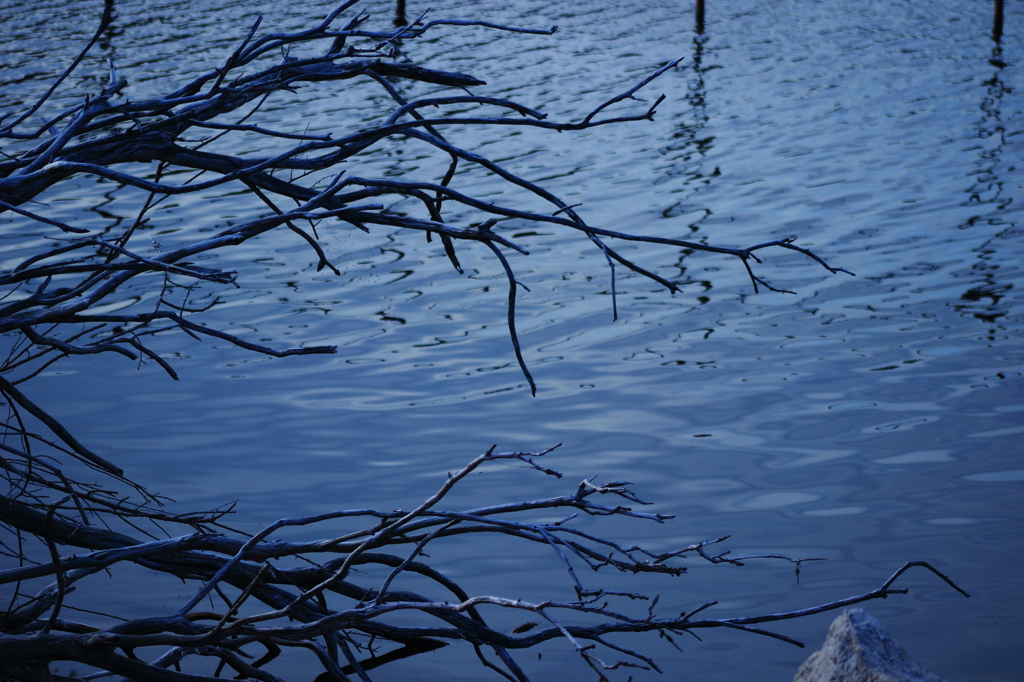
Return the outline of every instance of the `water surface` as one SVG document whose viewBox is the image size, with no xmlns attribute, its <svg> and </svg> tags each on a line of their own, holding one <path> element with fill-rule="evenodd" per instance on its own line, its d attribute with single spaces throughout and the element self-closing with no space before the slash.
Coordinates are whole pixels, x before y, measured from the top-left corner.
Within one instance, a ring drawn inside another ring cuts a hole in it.
<svg viewBox="0 0 1024 682">
<path fill-rule="evenodd" d="M 775 552 L 830 560 L 804 566 L 798 584 L 788 566 L 753 563 L 742 568 L 694 566 L 691 575 L 634 588 L 660 593 L 665 614 L 718 598 L 717 616 L 793 609 L 873 589 L 906 560 L 928 560 L 972 594 L 967 601 L 925 574 L 905 576 L 910 595 L 867 605 L 917 662 L 949 681 L 1017 679 L 1022 665 L 1024 514 L 1021 192 L 1024 149 L 1019 6 L 1009 3 L 1002 50 L 989 40 L 989 4 L 801 1 L 709 3 L 707 33 L 694 35 L 690 4 L 671 2 L 443 2 L 430 3 L 435 15 L 560 28 L 552 38 L 448 29 L 409 47 L 410 55 L 429 66 L 470 72 L 489 82 L 474 93 L 515 98 L 558 119 L 574 119 L 672 58 L 685 60 L 640 96 L 668 95 L 655 120 L 562 135 L 530 131 L 452 129 L 450 138 L 551 189 L 599 227 L 740 246 L 789 236 L 858 276 L 832 275 L 796 254 L 768 253 L 758 273 L 795 294 L 754 293 L 739 263 L 723 257 L 648 246 L 624 246 L 622 252 L 685 286 L 674 297 L 650 281 L 619 273 L 619 320 L 612 321 L 609 274 L 590 243 L 556 228 L 504 223 L 532 253 L 511 261 L 531 293 L 521 292 L 517 314 L 524 354 L 540 387 L 534 399 L 516 365 L 504 324 L 505 277 L 486 252 L 462 249 L 466 277 L 453 273 L 442 250 L 416 234 L 335 228 L 324 241 L 342 276 L 315 272 L 313 255 L 285 231 L 225 254 L 222 265 L 239 270 L 239 284 L 203 321 L 275 346 L 336 344 L 339 354 L 275 360 L 180 336 L 159 341 L 183 380 L 115 358 L 69 359 L 26 387 L 86 443 L 148 486 L 193 507 L 239 499 L 237 526 L 252 530 L 279 518 L 351 506 L 410 507 L 439 485 L 444 475 L 489 446 L 530 450 L 563 443 L 549 464 L 567 473 L 562 483 L 516 469 L 488 471 L 457 492 L 450 507 L 565 492 L 583 477 L 632 480 L 654 510 L 678 516 L 669 525 L 608 523 L 606 533 L 664 548 L 731 533 L 736 553 Z M 275 29 L 309 26 L 327 12 L 328 3 L 307 3 L 290 15 L 279 3 L 196 2 L 119 3 L 117 29 L 96 56 L 114 56 L 134 98 L 159 93 L 218 63 L 259 14 Z M 14 37 L 5 48 L 0 108 L 33 96 L 91 34 L 93 3 L 5 4 L 0 19 Z M 715 631 L 677 652 L 652 638 L 648 648 L 676 679 L 787 681 L 809 652 L 748 635 Z M 434 548 L 435 561 L 470 590 L 534 598 L 569 594 L 569 583 L 546 553 L 454 542 Z M 271 105 L 264 120 L 279 126 L 333 132 L 378 120 L 388 106 L 367 84 L 347 83 L 322 91 L 306 88 Z M 259 214 L 260 205 L 221 191 L 162 210 L 151 238 L 165 242 Z M 113 229 L 136 205 L 130 191 L 86 179 L 50 204 L 54 214 L 87 218 L 96 229 Z M 445 163 L 414 143 L 395 141 L 366 154 L 358 173 L 438 179 Z M 484 671 L 452 648 L 430 656 L 431 674 L 401 663 L 379 679 L 485 679 Z M 539 680 L 586 674 L 564 646 L 520 657 Z M 537 208 L 538 203 L 487 176 L 470 173 L 455 180 L 468 193 Z M 822 615 L 778 628 L 817 647 L 832 616 Z M 103 81 L 107 69 L 94 60 L 65 93 L 68 99 Z M 370 3 L 381 25 L 390 20 L 390 3 Z M 24 224 L 4 215 L 3 232 L 16 235 Z"/>
</svg>

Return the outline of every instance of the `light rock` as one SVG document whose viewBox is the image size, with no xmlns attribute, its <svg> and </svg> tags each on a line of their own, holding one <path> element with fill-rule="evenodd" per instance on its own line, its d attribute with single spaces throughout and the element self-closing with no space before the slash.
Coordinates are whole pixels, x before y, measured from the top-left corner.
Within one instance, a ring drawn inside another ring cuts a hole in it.
<svg viewBox="0 0 1024 682">
<path fill-rule="evenodd" d="M 826 640 L 821 649 L 810 656 L 797 671 L 794 682 L 942 682 L 941 679 L 917 666 L 885 631 L 877 620 L 863 610 L 856 609 L 845 612 L 834 620 L 829 629 Z"/>
</svg>

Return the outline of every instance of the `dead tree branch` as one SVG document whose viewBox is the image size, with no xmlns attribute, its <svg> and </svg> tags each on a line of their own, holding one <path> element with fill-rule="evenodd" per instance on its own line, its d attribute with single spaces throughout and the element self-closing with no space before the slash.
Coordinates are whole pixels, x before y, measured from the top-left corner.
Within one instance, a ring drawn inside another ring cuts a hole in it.
<svg viewBox="0 0 1024 682">
<path fill-rule="evenodd" d="M 626 515 L 662 523 L 673 517 L 637 512 L 622 504 L 602 505 L 589 498 L 608 495 L 630 504 L 639 501 L 623 481 L 602 485 L 584 482 L 570 495 L 458 512 L 435 509 L 455 486 L 486 462 L 518 461 L 548 475 L 555 473 L 533 462 L 548 453 L 497 453 L 492 449 L 449 477 L 436 493 L 409 511 L 348 510 L 301 519 L 281 519 L 246 541 L 206 531 L 148 543 L 107 529 L 84 525 L 61 511 L 59 502 L 43 512 L 6 497 L 0 498 L 0 522 L 46 538 L 53 559 L 48 563 L 0 571 L 0 586 L 54 576 L 56 580 L 29 603 L 11 607 L 0 621 L 0 660 L 18 660 L 22 668 L 40 667 L 56 661 L 76 661 L 144 682 L 205 680 L 213 676 L 169 672 L 165 666 L 188 657 L 212 657 L 230 665 L 244 679 L 278 679 L 260 668 L 270 660 L 253 662 L 253 646 L 268 651 L 286 647 L 312 650 L 326 672 L 339 675 L 342 663 L 327 653 L 331 642 L 348 642 L 363 651 L 374 640 L 396 652 L 413 645 L 413 652 L 455 641 L 492 649 L 503 663 L 501 670 L 508 679 L 528 679 L 509 654 L 554 639 L 565 639 L 601 681 L 619 667 L 658 668 L 648 656 L 605 638 L 609 634 L 657 632 L 669 635 L 710 628 L 738 629 L 803 646 L 787 636 L 752 626 L 796 618 L 907 592 L 891 586 L 902 573 L 916 565 L 928 569 L 966 596 L 957 585 L 925 562 L 909 562 L 876 590 L 805 609 L 747 617 L 693 618 L 714 603 L 670 617 L 655 617 L 656 597 L 584 588 L 573 568 L 573 558 L 592 568 L 680 576 L 687 570 L 680 562 L 689 557 L 722 564 L 704 553 L 706 542 L 659 555 L 635 546 L 624 546 L 572 528 L 566 522 L 548 523 L 516 518 L 529 511 L 556 510 L 611 516 Z M 466 533 L 496 533 L 551 548 L 575 585 L 576 599 L 534 602 L 491 595 L 470 596 L 456 583 L 417 559 L 428 545 L 448 543 Z M 86 628 L 57 618 L 62 598 L 77 581 L 129 562 L 199 585 L 192 599 L 174 615 L 128 620 L 109 628 Z M 267 539 L 290 527 L 318 525 L 326 531 L 339 519 L 362 517 L 374 522 L 369 528 L 331 540 L 293 543 Z M 549 627 L 526 627 L 509 634 L 493 629 L 482 614 L 485 608 L 509 609 L 538 617 Z M 393 587 L 407 571 L 428 578 L 440 593 L 429 596 Z M 238 593 L 222 612 L 198 612 L 193 609 L 221 587 Z M 354 580 L 351 567 L 390 567 L 376 587 L 363 571 Z M 164 647 L 168 652 L 146 664 L 130 652 L 148 647 Z M 423 623 L 396 625 L 382 618 L 398 612 L 420 615 Z M 55 548 L 57 544 L 90 550 L 88 554 L 59 558 Z M 625 608 L 638 601 L 651 603 L 634 616 L 613 606 L 619 600 Z M 608 664 L 597 652 L 598 647 L 622 658 Z M 362 666 L 364 677 L 368 668 L 352 656 L 349 667 Z M 286 559 L 305 558 L 305 565 L 287 564 Z M 240 615 L 244 605 L 251 615 Z"/>
<path fill-rule="evenodd" d="M 554 33 L 475 21 L 419 19 L 388 31 L 368 31 L 363 13 L 333 26 L 358 0 L 346 0 L 313 29 L 261 35 L 258 20 L 221 65 L 164 96 L 132 101 L 128 81 L 110 63 L 108 84 L 71 107 L 53 106 L 55 94 L 115 19 L 109 1 L 94 37 L 63 74 L 24 111 L 0 113 L 0 213 L 13 221 L 13 234 L 44 234 L 51 248 L 29 247 L 16 266 L 0 272 L 0 332 L 9 343 L 7 357 L 0 360 L 0 391 L 9 409 L 0 424 L 0 473 L 10 485 L 0 499 L 0 524 L 15 539 L 0 552 L 19 560 L 17 567 L 0 570 L 0 584 L 15 587 L 0 620 L 0 673 L 14 680 L 50 679 L 49 664 L 69 660 L 142 682 L 215 680 L 229 667 L 241 679 L 278 682 L 268 668 L 283 649 L 302 650 L 331 680 L 370 679 L 369 671 L 389 661 L 458 642 L 471 646 L 484 665 L 509 680 L 528 680 L 510 652 L 563 638 L 600 681 L 619 668 L 658 668 L 650 657 L 606 638 L 611 634 L 656 632 L 662 635 L 724 627 L 797 642 L 755 626 L 906 592 L 890 586 L 906 569 L 922 565 L 957 589 L 949 579 L 922 561 L 906 565 L 877 590 L 808 609 L 756 616 L 696 620 L 713 602 L 677 616 L 655 617 L 656 598 L 587 585 L 579 569 L 680 577 L 688 560 L 739 565 L 753 559 L 815 561 L 774 555 L 733 557 L 706 551 L 725 537 L 661 553 L 607 539 L 571 525 L 578 514 L 665 523 L 673 517 L 633 509 L 644 504 L 622 481 L 598 485 L 589 479 L 564 496 L 455 511 L 439 508 L 451 490 L 483 464 L 516 461 L 546 475 L 561 476 L 535 461 L 550 452 L 485 453 L 449 478 L 436 493 L 409 511 L 342 510 L 313 517 L 282 520 L 247 538 L 224 525 L 231 506 L 186 515 L 167 510 L 164 499 L 125 479 L 122 470 L 86 447 L 18 387 L 64 356 L 116 353 L 136 361 L 151 360 L 176 379 L 172 365 L 147 344 L 157 334 L 181 332 L 195 339 L 208 336 L 272 357 L 336 352 L 331 345 L 278 350 L 206 325 L 195 299 L 196 288 L 234 286 L 237 273 L 215 265 L 217 254 L 277 231 L 308 246 L 317 271 L 339 272 L 326 256 L 324 240 L 338 231 L 401 228 L 438 236 L 455 271 L 462 273 L 457 249 L 484 248 L 508 281 L 508 327 L 516 359 L 533 392 L 537 391 L 523 354 L 514 318 L 519 282 L 508 253 L 529 254 L 526 248 L 495 227 L 511 218 L 575 231 L 596 247 L 609 265 L 616 316 L 616 263 L 675 292 L 679 285 L 615 251 L 613 242 L 639 242 L 735 257 L 743 263 L 755 290 L 772 287 L 751 268 L 765 249 L 794 250 L 832 273 L 845 272 L 788 238 L 736 248 L 616 231 L 589 222 L 556 194 L 447 137 L 454 127 L 526 127 L 562 133 L 652 119 L 663 97 L 632 111 L 637 92 L 680 64 L 672 60 L 575 121 L 553 121 L 529 106 L 467 91 L 487 84 L 471 75 L 425 68 L 404 57 L 408 45 L 429 32 L 466 25 L 510 33 Z M 540 547 L 565 571 L 575 594 L 563 601 L 531 601 L 488 594 L 474 596 L 426 561 L 425 550 L 481 536 Z M 70 621 L 68 597 L 79 582 L 116 572 L 129 563 L 179 579 L 195 591 L 176 613 L 96 625 Z M 379 88 L 390 104 L 374 124 L 335 122 L 333 134 L 314 134 L 250 120 L 264 105 L 304 87 L 347 87 L 348 80 Z M 239 189 L 258 200 L 261 214 L 235 225 L 204 224 L 182 231 L 165 249 L 149 240 L 154 208 L 170 198 L 215 189 Z M 131 219 L 100 231 L 46 205 L 84 176 L 129 193 L 139 201 Z M 357 171 L 361 154 L 391 139 L 426 146 L 447 164 L 442 177 L 396 180 Z M 455 181 L 457 171 L 469 167 L 493 174 L 543 208 L 487 201 Z M 461 94 L 407 99 L 394 84 L 397 79 L 459 89 Z M 508 634 L 490 626 L 484 615 L 510 609 L 535 619 Z M 227 137 L 261 141 L 260 154 L 227 154 L 214 145 Z M 321 528 L 325 540 L 292 542 L 277 536 L 297 526 Z M 103 474 L 108 485 L 78 481 L 64 473 L 71 462 Z M 102 309 L 130 287 L 149 293 L 124 309 Z M 180 673 L 178 665 L 208 658 L 208 674 Z M 428 582 L 423 594 L 403 588 L 411 574 Z M 407 198 L 416 210 L 400 215 L 385 206 Z M 535 519 L 556 509 L 565 516 L 557 523 Z M 354 520 L 364 522 L 355 530 L 338 528 Z M 164 653 L 140 659 L 153 646 Z M 65 556 L 61 547 L 84 552 Z"/>
<path fill-rule="evenodd" d="M 339 29 L 332 25 L 355 2 L 344 2 L 314 28 L 293 33 L 271 33 L 258 38 L 259 20 L 222 65 L 163 97 L 134 101 L 126 99 L 130 84 L 111 67 L 108 85 L 70 109 L 44 113 L 54 91 L 74 71 L 96 39 L 33 105 L 0 123 L 6 158 L 0 162 L 0 210 L 58 231 L 55 248 L 32 255 L 0 277 L 0 285 L 26 291 L 0 302 L 0 333 L 24 335 L 46 359 L 65 354 L 116 352 L 134 358 L 127 344 L 174 372 L 138 340 L 159 319 L 170 329 L 212 335 L 247 349 L 273 355 L 335 352 L 328 346 L 278 351 L 246 342 L 238 336 L 187 322 L 180 302 L 161 296 L 155 310 L 100 317 L 87 312 L 142 276 L 159 273 L 170 287 L 185 291 L 198 282 L 234 284 L 235 274 L 195 262 L 283 227 L 298 235 L 314 252 L 317 269 L 338 270 L 326 259 L 319 231 L 378 226 L 397 227 L 439 236 L 455 269 L 461 272 L 456 249 L 478 243 L 495 256 L 510 285 L 508 327 L 517 360 L 534 393 L 537 389 L 523 356 L 515 325 L 516 276 L 502 250 L 529 251 L 491 228 L 499 221 L 514 218 L 578 231 L 598 247 L 610 266 L 613 291 L 617 263 L 676 292 L 678 285 L 616 252 L 606 240 L 643 242 L 737 257 L 744 263 L 754 287 L 774 288 L 750 269 L 750 261 L 760 262 L 756 252 L 775 247 L 798 251 L 831 272 L 845 272 L 786 239 L 743 248 L 727 248 L 678 239 L 624 233 L 592 225 L 552 192 L 447 139 L 441 131 L 452 126 L 529 127 L 563 132 L 652 119 L 662 98 L 637 112 L 609 114 L 614 105 L 636 100 L 636 93 L 681 62 L 669 61 L 636 84 L 588 112 L 578 121 L 549 121 L 544 113 L 514 101 L 473 94 L 428 97 L 408 102 L 390 82 L 397 79 L 464 89 L 486 85 L 472 75 L 434 70 L 408 62 L 398 47 L 444 27 L 477 26 L 499 31 L 549 34 L 555 30 L 524 29 L 476 21 L 436 20 L 379 32 L 364 29 L 365 16 L 357 14 Z M 376 124 L 340 134 L 310 134 L 243 122 L 271 98 L 284 96 L 304 86 L 352 80 L 378 84 L 397 105 Z M 147 224 L 146 212 L 165 199 L 234 184 L 243 186 L 271 210 L 267 215 L 205 235 L 186 238 L 164 252 L 155 251 L 140 232 Z M 92 176 L 104 182 L 145 192 L 148 196 L 137 217 L 121 234 L 103 235 L 26 207 L 46 192 L 48 198 L 78 176 Z M 360 177 L 353 165 L 364 151 L 384 143 L 390 137 L 427 145 L 452 161 L 446 175 L 438 181 Z M 484 168 L 550 206 L 550 211 L 530 211 L 475 198 L 451 185 L 459 163 Z M 270 156 L 235 156 L 202 149 L 221 135 L 253 136 L 279 142 Z M 88 343 L 73 346 L 60 332 L 84 321 L 101 323 Z M 391 202 L 405 198 L 420 202 L 424 214 L 398 215 L 367 199 Z M 445 204 L 469 208 L 486 218 L 468 226 L 446 220 Z M 101 18 L 100 32 L 114 20 L 109 10 Z M 40 113 L 46 120 L 41 126 L 27 121 Z M 293 201 L 297 207 L 284 211 L 281 200 Z M 297 226 L 302 221 L 316 227 L 311 232 Z M 40 334 L 40 326 L 54 326 L 50 334 Z M 452 106 L 469 113 L 445 114 Z"/>
</svg>

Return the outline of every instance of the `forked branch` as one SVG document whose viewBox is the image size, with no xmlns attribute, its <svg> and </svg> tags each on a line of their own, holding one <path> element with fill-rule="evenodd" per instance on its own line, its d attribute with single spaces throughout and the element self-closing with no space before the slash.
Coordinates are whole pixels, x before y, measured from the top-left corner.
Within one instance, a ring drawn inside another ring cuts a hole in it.
<svg viewBox="0 0 1024 682">
<path fill-rule="evenodd" d="M 491 449 L 448 478 L 437 492 L 409 511 L 348 510 L 299 519 L 283 519 L 245 540 L 206 531 L 149 542 L 75 521 L 57 503 L 44 512 L 0 497 L 0 521 L 29 533 L 43 535 L 51 549 L 50 563 L 0 571 L 0 585 L 55 576 L 56 583 L 44 587 L 30 603 L 12 606 L 0 621 L 0 661 L 16 652 L 25 667 L 43 666 L 56 661 L 77 661 L 144 682 L 197 682 L 210 676 L 168 672 L 165 665 L 217 651 L 247 665 L 235 668 L 241 679 L 270 680 L 264 658 L 253 662 L 258 649 L 298 648 L 314 652 L 325 672 L 348 679 L 342 667 L 370 669 L 356 658 L 355 651 L 401 651 L 415 643 L 415 651 L 453 641 L 493 650 L 500 663 L 488 663 L 510 680 L 528 679 L 510 653 L 551 640 L 564 639 L 601 681 L 618 668 L 659 669 L 650 657 L 606 638 L 613 634 L 657 632 L 665 636 L 715 628 L 737 629 L 804 646 L 792 638 L 754 626 L 802 617 L 908 592 L 891 586 L 909 568 L 925 567 L 966 597 L 966 593 L 927 562 L 908 562 L 876 590 L 803 609 L 744 617 L 695 618 L 715 605 L 715 601 L 668 618 L 656 614 L 657 597 L 583 587 L 573 565 L 624 572 L 683 575 L 688 558 L 724 564 L 703 551 L 709 543 L 698 543 L 663 555 L 610 541 L 572 527 L 567 519 L 554 523 L 523 518 L 531 513 L 557 510 L 611 516 L 632 516 L 663 523 L 672 517 L 639 513 L 624 505 L 639 501 L 624 481 L 598 485 L 586 480 L 567 496 L 461 511 L 440 511 L 435 508 L 468 475 L 486 463 L 517 461 L 548 475 L 556 473 L 534 462 L 551 451 L 498 453 Z M 429 544 L 435 555 L 467 533 L 495 534 L 553 550 L 555 564 L 564 567 L 575 590 L 575 598 L 537 602 L 488 594 L 474 596 L 419 559 Z M 128 561 L 199 586 L 192 599 L 175 614 L 130 620 L 108 628 L 89 627 L 57 618 L 62 598 L 78 581 Z M 288 528 L 318 526 L 328 533 L 339 520 L 366 518 L 373 525 L 340 538 L 298 543 L 268 539 Z M 536 619 L 508 634 L 489 625 L 484 611 L 511 610 Z M 401 587 L 404 573 L 415 573 L 433 584 L 433 593 L 417 594 Z M 131 656 L 132 651 L 161 646 L 168 652 L 147 663 Z M 215 592 L 226 600 L 222 611 L 194 611 Z M 61 558 L 53 548 L 58 544 L 91 550 L 88 554 Z M 622 501 L 611 506 L 591 500 L 607 494 Z M 396 624 L 385 617 L 398 612 L 414 617 Z M 343 642 L 350 646 L 344 662 L 337 657 Z M 373 566 L 385 568 L 375 584 Z"/>
<path fill-rule="evenodd" d="M 6 158 L 0 161 L 0 214 L 6 211 L 16 220 L 57 231 L 57 248 L 40 251 L 0 276 L 0 283 L 20 292 L 0 303 L 0 333 L 23 333 L 45 362 L 59 355 L 114 351 L 134 358 L 130 345 L 174 375 L 169 365 L 141 344 L 140 336 L 170 329 L 214 336 L 250 350 L 279 356 L 311 352 L 333 352 L 329 347 L 277 351 L 244 341 L 241 337 L 187 321 L 185 300 L 199 283 L 234 285 L 235 273 L 209 266 L 211 256 L 285 227 L 311 247 L 317 269 L 339 270 L 326 258 L 321 233 L 341 229 L 402 228 L 439 236 L 455 269 L 461 273 L 457 249 L 483 245 L 509 281 L 508 328 L 517 361 L 533 392 L 537 391 L 516 332 L 514 309 L 518 279 L 501 249 L 529 252 L 494 227 L 506 219 L 549 224 L 581 233 L 599 249 L 611 270 L 614 316 L 618 316 L 616 263 L 675 292 L 679 285 L 612 249 L 610 241 L 642 242 L 736 257 L 743 262 L 753 286 L 779 291 L 751 269 L 760 251 L 775 247 L 796 251 L 833 273 L 845 272 L 788 239 L 735 248 L 611 230 L 591 223 L 550 190 L 447 138 L 444 131 L 453 127 L 529 127 L 564 132 L 652 119 L 663 97 L 635 112 L 623 107 L 660 76 L 676 68 L 681 60 L 668 61 L 631 87 L 601 103 L 577 121 L 554 121 L 538 110 L 510 100 L 471 93 L 408 99 L 391 82 L 398 79 L 464 89 L 486 85 L 472 75 L 434 70 L 411 63 L 403 54 L 418 37 L 448 27 L 476 26 L 503 32 L 546 34 L 554 32 L 461 20 L 419 21 L 383 32 L 365 29 L 366 16 L 358 13 L 337 29 L 334 24 L 355 2 L 348 0 L 310 30 L 257 36 L 261 21 L 257 21 L 222 65 L 163 97 L 131 101 L 123 99 L 130 87 L 111 64 L 109 83 L 77 107 L 45 113 L 54 91 L 82 60 L 95 38 L 72 65 L 26 112 L 16 113 L 0 126 Z M 317 134 L 246 122 L 269 101 L 307 85 L 358 81 L 380 87 L 395 104 L 374 124 L 347 131 L 344 120 L 331 125 L 341 134 Z M 244 189 L 270 212 L 255 219 L 204 234 L 184 234 L 166 251 L 154 247 L 145 231 L 154 227 L 152 209 L 168 198 L 234 184 Z M 45 191 L 51 197 L 83 174 L 146 196 L 135 220 L 107 235 L 76 225 L 72 216 L 47 217 L 30 205 Z M 360 154 L 397 138 L 432 149 L 450 164 L 442 178 L 390 178 L 359 174 Z M 522 203 L 502 204 L 472 196 L 472 188 L 452 186 L 459 165 L 480 167 L 525 192 L 527 199 L 547 205 L 550 210 L 527 210 Z M 165 294 L 148 311 L 136 306 L 113 316 L 89 313 L 141 276 L 159 274 Z M 274 151 L 268 155 L 228 155 L 203 148 L 228 135 L 242 139 L 263 138 Z M 60 334 L 80 323 L 100 323 L 88 342 L 72 345 Z M 454 206 L 485 217 L 468 224 L 447 217 Z M 401 214 L 389 211 L 388 204 L 411 198 L 420 209 Z M 101 19 L 101 31 L 115 19 L 108 10 Z M 29 125 L 29 117 L 43 113 L 46 123 Z"/>
</svg>

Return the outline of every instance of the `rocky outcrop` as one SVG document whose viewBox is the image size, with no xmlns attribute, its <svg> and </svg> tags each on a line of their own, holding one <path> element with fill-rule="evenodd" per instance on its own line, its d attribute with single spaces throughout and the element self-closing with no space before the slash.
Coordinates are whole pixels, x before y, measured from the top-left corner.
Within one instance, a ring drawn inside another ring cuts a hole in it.
<svg viewBox="0 0 1024 682">
<path fill-rule="evenodd" d="M 797 672 L 793 682 L 943 682 L 939 678 L 914 664 L 897 644 L 884 630 L 879 622 L 863 610 L 855 609 L 843 613 L 831 625 L 825 642 L 821 649 L 810 656 Z"/>
</svg>

